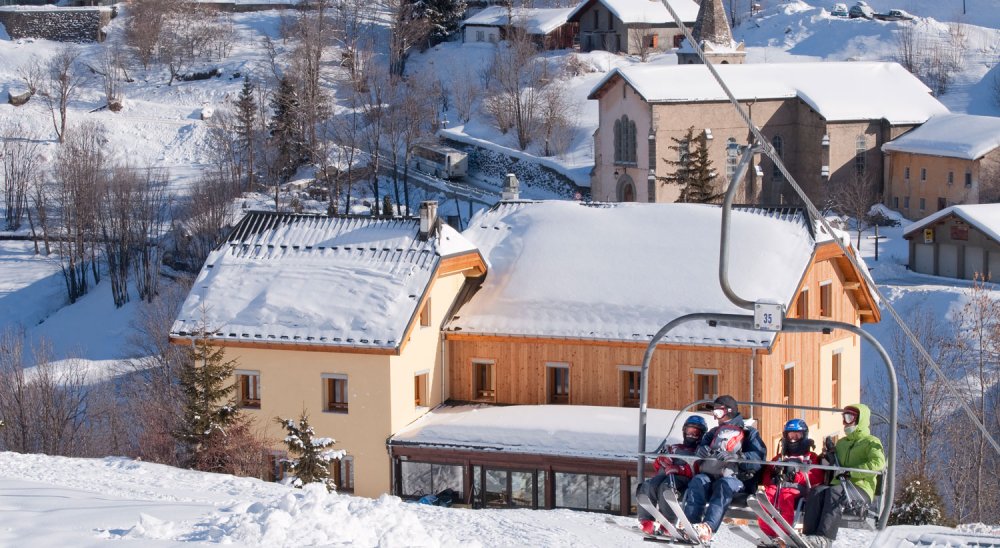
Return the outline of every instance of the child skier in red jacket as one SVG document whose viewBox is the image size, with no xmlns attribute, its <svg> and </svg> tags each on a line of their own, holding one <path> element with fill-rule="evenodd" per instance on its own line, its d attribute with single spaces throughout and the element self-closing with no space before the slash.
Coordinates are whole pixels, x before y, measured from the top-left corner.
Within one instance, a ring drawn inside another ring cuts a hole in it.
<svg viewBox="0 0 1000 548">
<path fill-rule="evenodd" d="M 776 508 L 789 525 L 793 525 L 796 505 L 800 498 L 808 494 L 811 487 L 822 484 L 825 478 L 824 470 L 816 468 L 806 470 L 783 466 L 767 466 L 763 473 L 763 483 L 766 497 Z M 801 419 L 792 419 L 785 424 L 780 452 L 771 460 L 789 462 L 801 462 L 805 464 L 820 464 L 820 458 L 812 449 L 813 443 L 809 438 L 808 425 Z M 777 537 L 776 533 L 762 520 L 757 520 L 762 532 L 771 537 Z"/>
</svg>

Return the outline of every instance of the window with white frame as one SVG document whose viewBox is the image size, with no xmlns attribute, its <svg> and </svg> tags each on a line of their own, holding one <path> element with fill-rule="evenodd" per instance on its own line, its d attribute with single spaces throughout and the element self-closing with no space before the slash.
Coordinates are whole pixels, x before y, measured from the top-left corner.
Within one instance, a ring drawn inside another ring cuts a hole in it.
<svg viewBox="0 0 1000 548">
<path fill-rule="evenodd" d="M 348 376 L 341 374 L 323 374 L 322 378 L 324 390 L 324 411 L 336 413 L 347 413 L 349 400 L 348 391 Z"/>
<path fill-rule="evenodd" d="M 619 366 L 620 375 L 621 395 L 621 405 L 624 407 L 638 407 L 640 402 L 641 382 L 641 367 L 637 366 Z"/>
<path fill-rule="evenodd" d="M 726 148 L 726 171 L 727 183 L 735 173 L 738 162 L 739 150 L 740 147 L 735 138 L 730 137 L 727 141 Z"/>
<path fill-rule="evenodd" d="M 484 42 L 485 40 L 485 32 L 482 30 L 477 30 L 476 33 L 476 41 L 479 42 Z"/>
<path fill-rule="evenodd" d="M 260 392 L 260 371 L 239 370 L 235 372 L 237 379 L 239 398 L 239 406 L 243 408 L 259 409 L 261 405 Z"/>
<path fill-rule="evenodd" d="M 836 350 L 832 356 L 831 382 L 832 400 L 833 407 L 840 408 L 841 404 L 840 390 L 841 384 L 842 354 L 842 350 Z"/>
<path fill-rule="evenodd" d="M 354 493 L 354 456 L 346 455 L 340 459 L 334 460 L 330 463 L 330 475 L 336 487 L 336 491 L 340 493 Z"/>
<path fill-rule="evenodd" d="M 431 325 L 431 300 L 429 296 L 424 303 L 421 309 L 420 314 L 420 324 L 423 328 Z"/>
<path fill-rule="evenodd" d="M 794 405 L 794 383 L 795 379 L 794 374 L 794 363 L 789 363 L 784 366 L 782 384 L 782 403 L 786 405 Z M 786 416 L 785 421 L 795 418 L 796 412 L 794 409 L 787 409 L 785 414 Z"/>
<path fill-rule="evenodd" d="M 546 364 L 547 372 L 547 385 L 548 403 L 553 404 L 570 404 L 570 369 L 568 363 L 551 362 Z"/>
<path fill-rule="evenodd" d="M 719 396 L 719 389 L 720 371 L 713 369 L 697 369 L 693 370 L 696 390 L 695 398 L 699 400 L 706 400 L 711 401 L 715 399 Z M 711 404 L 704 404 L 698 407 L 703 410 L 711 409 Z"/>
<path fill-rule="evenodd" d="M 428 398 L 429 390 L 428 384 L 429 370 L 424 370 L 416 373 L 414 377 L 414 385 L 415 407 L 427 407 L 429 404 Z"/>
<path fill-rule="evenodd" d="M 494 362 L 490 360 L 472 360 L 473 387 L 473 396 L 475 400 L 495 401 L 495 389 Z"/>
<path fill-rule="evenodd" d="M 827 318 L 832 317 L 832 281 L 825 281 L 820 284 L 820 308 L 819 313 L 821 317 Z"/>
</svg>

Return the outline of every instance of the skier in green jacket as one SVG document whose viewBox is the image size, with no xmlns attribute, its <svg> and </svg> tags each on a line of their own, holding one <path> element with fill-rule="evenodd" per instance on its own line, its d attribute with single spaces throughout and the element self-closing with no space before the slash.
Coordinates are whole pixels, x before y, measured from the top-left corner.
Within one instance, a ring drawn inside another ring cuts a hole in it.
<svg viewBox="0 0 1000 548">
<path fill-rule="evenodd" d="M 803 532 L 814 547 L 823 548 L 830 546 L 837 535 L 841 517 L 846 506 L 854 499 L 860 498 L 865 509 L 874 497 L 877 475 L 860 472 L 844 472 L 833 479 L 829 485 L 815 488 L 809 495 L 803 518 Z M 884 470 L 886 462 L 881 441 L 870 433 L 870 409 L 862 404 L 856 404 L 845 408 L 842 416 L 845 435 L 835 445 L 836 462 L 842 467 L 878 471 Z M 844 480 L 854 485 L 856 490 L 843 485 Z M 834 461 L 828 456 L 828 461 Z"/>
</svg>

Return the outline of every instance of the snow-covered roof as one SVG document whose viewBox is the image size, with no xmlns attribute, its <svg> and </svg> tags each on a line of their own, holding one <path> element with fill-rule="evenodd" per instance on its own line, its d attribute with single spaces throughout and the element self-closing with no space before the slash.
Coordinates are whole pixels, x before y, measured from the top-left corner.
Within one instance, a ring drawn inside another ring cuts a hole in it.
<svg viewBox="0 0 1000 548">
<path fill-rule="evenodd" d="M 490 406 L 486 405 L 439 406 L 391 437 L 390 444 L 406 444 L 536 454 L 622 460 L 636 459 L 639 409 L 599 406 L 545 405 Z M 684 412 L 671 433 L 670 428 L 679 411 L 648 409 L 646 448 L 652 452 L 670 432 L 670 443 L 681 443 L 681 425 L 689 414 Z M 712 416 L 702 415 L 711 428 L 717 423 Z"/>
<path fill-rule="evenodd" d="M 919 127 L 882 146 L 882 151 L 894 151 L 975 160 L 1000 147 L 1000 117 L 959 114 L 944 114 L 932 117 Z"/>
<path fill-rule="evenodd" d="M 444 328 L 465 333 L 619 341 L 649 341 L 662 325 L 685 314 L 699 312 L 747 314 L 725 298 L 718 281 L 721 207 L 711 205 L 622 203 L 589 205 L 576 202 L 550 201 L 542 202 L 503 202 L 472 219 L 463 234 L 480 249 L 490 268 L 480 288 Z M 805 217 L 797 210 L 752 210 L 734 210 L 732 218 L 731 283 L 739 295 L 752 300 L 764 299 L 789 304 L 812 257 L 815 243 Z M 711 346 L 769 347 L 774 334 L 692 322 L 675 329 L 663 342 Z"/>
<path fill-rule="evenodd" d="M 398 347 L 441 258 L 477 251 L 474 246 L 453 228 L 441 223 L 435 236 L 421 240 L 418 219 L 351 218 L 252 212 L 243 219 L 225 242 L 209 255 L 171 329 L 171 336 L 189 336 L 207 329 L 211 338 L 242 343 L 289 344 L 335 347 L 392 349 Z"/>
<path fill-rule="evenodd" d="M 660 0 L 584 0 L 572 10 L 568 20 L 574 20 L 594 2 L 599 2 L 625 24 L 644 23 L 657 25 L 666 24 L 671 24 L 675 22 L 670 13 Z M 694 23 L 697 17 L 699 6 L 693 0 L 668 0 L 668 2 L 684 23 Z"/>
<path fill-rule="evenodd" d="M 716 69 L 738 100 L 800 98 L 828 121 L 872 120 L 885 119 L 893 124 L 920 124 L 935 115 L 948 113 L 948 109 L 930 94 L 930 89 L 897 63 L 869 62 L 811 62 L 807 63 L 741 64 L 715 65 Z M 602 79 L 591 91 L 589 98 L 596 99 L 600 90 L 615 76 L 623 77 L 646 101 L 653 103 L 721 101 L 728 99 L 708 70 L 703 65 L 637 65 L 615 69 Z"/>
<path fill-rule="evenodd" d="M 906 226 L 903 233 L 904 237 L 908 237 L 930 225 L 949 216 L 953 215 L 963 220 L 996 242 L 1000 244 L 1000 204 L 975 204 L 971 205 L 957 205 L 948 207 Z"/>
<path fill-rule="evenodd" d="M 573 10 L 572 8 L 541 9 L 537 8 L 527 8 L 515 7 L 512 12 L 513 19 L 510 23 L 516 26 L 525 28 L 529 34 L 548 34 L 566 23 L 569 15 Z M 463 21 L 462 26 L 472 25 L 479 26 L 505 26 L 509 23 L 507 9 L 502 6 L 490 6 Z"/>
</svg>

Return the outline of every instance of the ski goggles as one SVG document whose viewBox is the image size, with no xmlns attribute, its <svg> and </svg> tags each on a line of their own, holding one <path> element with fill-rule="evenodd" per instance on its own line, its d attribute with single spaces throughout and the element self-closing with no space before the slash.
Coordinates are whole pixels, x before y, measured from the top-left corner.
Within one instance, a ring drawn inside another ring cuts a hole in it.
<svg viewBox="0 0 1000 548">
<path fill-rule="evenodd" d="M 843 424 L 851 424 L 855 423 L 859 415 L 851 411 L 842 413 L 843 419 Z"/>
<path fill-rule="evenodd" d="M 721 419 L 725 417 L 727 413 L 727 409 L 723 407 L 718 407 L 720 408 L 714 408 L 712 411 L 713 416 L 717 419 Z"/>
<path fill-rule="evenodd" d="M 699 428 L 692 426 L 684 428 L 683 433 L 685 437 L 696 437 L 700 438 L 702 436 L 702 432 Z"/>
</svg>

